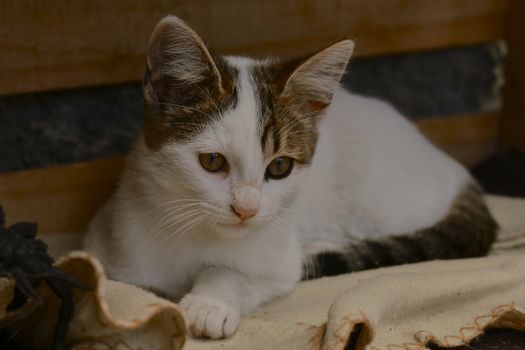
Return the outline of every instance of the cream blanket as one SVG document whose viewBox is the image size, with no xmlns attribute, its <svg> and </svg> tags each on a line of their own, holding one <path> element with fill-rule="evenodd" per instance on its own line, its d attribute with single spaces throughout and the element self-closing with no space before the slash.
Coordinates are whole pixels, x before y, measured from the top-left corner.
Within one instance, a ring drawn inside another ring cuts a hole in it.
<svg viewBox="0 0 525 350">
<path fill-rule="evenodd" d="M 177 305 L 133 286 L 107 280 L 99 263 L 91 257 L 79 252 L 67 255 L 58 262 L 59 266 L 94 288 L 93 292 L 75 291 L 77 309 L 68 334 L 67 344 L 75 349 L 203 349 L 343 349 L 349 340 L 356 343 L 358 349 L 405 350 L 425 349 L 429 341 L 446 346 L 460 345 L 479 335 L 486 327 L 508 327 L 525 331 L 525 249 L 525 200 L 490 196 L 488 200 L 491 209 L 502 227 L 500 238 L 491 257 L 449 261 L 438 261 L 373 270 L 300 283 L 293 292 L 257 310 L 243 319 L 237 333 L 230 339 L 215 341 L 192 340 L 187 337 L 183 313 Z M 0 283 L 0 327 L 10 324 L 17 332 L 16 338 L 31 349 L 44 348 L 50 341 L 50 333 L 56 319 L 57 300 L 45 285 L 38 290 L 48 302 L 45 307 L 36 309 L 29 304 L 16 314 L 6 312 L 5 307 L 11 301 L 13 284 L 4 278 Z M 54 254 L 61 255 L 77 246 L 80 237 L 72 235 L 53 235 L 47 239 Z"/>
</svg>

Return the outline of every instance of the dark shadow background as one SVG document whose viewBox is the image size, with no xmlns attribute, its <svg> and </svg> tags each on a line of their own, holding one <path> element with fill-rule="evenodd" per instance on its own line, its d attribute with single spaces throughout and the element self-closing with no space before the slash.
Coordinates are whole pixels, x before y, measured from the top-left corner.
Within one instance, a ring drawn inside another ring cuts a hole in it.
<svg viewBox="0 0 525 350">
<path fill-rule="evenodd" d="M 0 97 L 0 172 L 11 171 L 90 160 L 125 154 L 140 130 L 142 111 L 142 99 L 140 82 L 108 86 Z M 498 43 L 479 46 L 455 48 L 428 52 L 353 59 L 349 66 L 349 73 L 343 79 L 344 85 L 352 91 L 366 95 L 379 97 L 391 102 L 405 115 L 412 118 L 421 118 L 430 116 L 459 114 L 498 110 L 501 103 L 501 84 L 504 57 Z"/>
</svg>

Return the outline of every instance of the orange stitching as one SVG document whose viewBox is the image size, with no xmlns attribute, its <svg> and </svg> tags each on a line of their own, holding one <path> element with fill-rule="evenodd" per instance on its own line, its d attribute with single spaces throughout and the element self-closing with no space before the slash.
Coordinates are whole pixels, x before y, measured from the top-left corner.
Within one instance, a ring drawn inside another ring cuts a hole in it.
<svg viewBox="0 0 525 350">
<path fill-rule="evenodd" d="M 342 319 L 346 321 L 334 330 L 333 336 L 337 339 L 339 343 L 342 343 L 346 340 L 339 335 L 340 331 L 343 327 L 350 325 L 349 324 L 349 322 L 351 327 L 351 325 L 350 321 L 348 319 L 344 318 Z"/>
<path fill-rule="evenodd" d="M 425 330 L 421 330 L 421 331 L 416 332 L 413 337 L 418 343 L 425 343 L 429 341 L 434 338 L 433 334 L 429 331 Z"/>
<path fill-rule="evenodd" d="M 502 305 L 496 307 L 491 311 L 491 315 L 493 318 L 497 318 L 498 317 L 502 314 L 509 311 L 513 311 L 515 309 L 515 305 L 513 302 L 512 304 Z"/>
<path fill-rule="evenodd" d="M 458 338 L 461 343 L 463 340 L 464 339 L 459 336 L 455 335 L 446 335 L 448 336 L 444 336 L 444 342 L 448 347 L 453 346 L 460 345 L 460 343 L 457 343 Z M 451 341 L 453 340 L 457 340 L 453 342 L 451 342 Z"/>
<path fill-rule="evenodd" d="M 101 339 L 96 338 L 94 339 L 86 340 L 88 341 L 87 345 L 79 345 L 74 347 L 76 349 L 84 349 L 88 350 L 93 349 L 98 345 L 102 345 L 107 347 L 107 349 L 116 349 L 117 345 L 122 345 L 128 349 L 130 350 L 134 350 L 134 348 L 133 348 L 126 343 L 121 340 L 117 340 L 113 345 L 109 342 Z M 87 346 L 87 348 L 83 347 Z"/>
<path fill-rule="evenodd" d="M 324 324 L 320 326 L 312 326 L 308 328 L 309 330 L 316 329 L 314 333 L 310 338 L 308 343 L 311 345 L 311 349 L 317 348 L 318 349 L 320 348 L 323 341 L 326 330 L 326 324 Z"/>
<path fill-rule="evenodd" d="M 403 347 L 404 345 L 407 350 L 416 350 L 421 349 L 421 345 L 420 344 L 412 343 L 403 343 Z"/>
<path fill-rule="evenodd" d="M 482 316 L 477 316 L 474 321 L 475 324 L 479 331 L 485 328 L 488 324 L 492 322 L 492 317 L 489 315 L 480 315 Z M 483 322 L 484 322 L 484 324 L 480 324 Z M 484 321 L 487 320 L 486 322 Z"/>
<path fill-rule="evenodd" d="M 337 339 L 338 344 L 336 345 L 346 344 L 354 325 L 362 321 L 366 323 L 370 324 L 368 320 L 362 311 L 359 311 L 359 315 L 351 316 L 353 315 L 347 315 L 341 318 L 346 321 L 336 328 L 332 334 L 333 337 Z M 341 329 L 346 326 L 350 326 L 350 332 L 344 332 L 347 334 L 344 336 L 339 335 Z"/>
<path fill-rule="evenodd" d="M 493 308 L 488 314 L 476 316 L 473 321 L 474 325 L 461 327 L 459 330 L 459 335 L 449 335 L 442 337 L 441 344 L 447 347 L 466 344 L 480 334 L 479 333 L 489 325 L 495 322 L 506 313 L 511 312 L 517 312 L 525 318 L 525 312 L 518 309 L 515 303 L 500 305 Z M 430 331 L 424 330 L 419 330 L 414 335 L 414 339 L 419 343 L 403 343 L 402 345 L 392 344 L 387 345 L 388 350 L 417 350 L 424 349 L 426 345 L 430 340 L 434 340 L 440 343 L 440 339 L 434 336 Z M 361 317 L 353 316 L 346 316 L 342 318 L 347 322 L 337 327 L 333 335 L 340 343 L 347 340 L 338 335 L 339 331 L 345 326 L 350 324 L 352 326 L 359 322 L 364 322 L 370 325 L 370 323 L 362 311 L 360 311 Z M 514 325 L 525 328 L 525 320 L 513 321 Z M 370 350 L 380 350 L 382 349 L 372 344 Z"/>
<path fill-rule="evenodd" d="M 463 340 L 471 339 L 474 336 L 470 335 L 465 335 L 466 332 L 469 331 L 479 332 L 481 330 L 475 326 L 468 326 L 464 327 L 461 327 L 459 331 L 460 334 Z"/>
<path fill-rule="evenodd" d="M 387 345 L 388 350 L 393 350 L 397 349 L 406 350 L 406 348 L 404 346 L 392 344 L 388 344 L 390 345 Z M 379 348 L 376 349 L 380 350 Z"/>
<path fill-rule="evenodd" d="M 425 348 L 425 347 L 420 344 L 412 343 L 402 343 L 402 345 L 392 344 L 388 344 L 387 346 L 388 350 L 393 350 L 397 349 L 406 350 L 421 350 Z M 374 346 L 374 349 L 380 350 L 382 350 L 378 348 Z"/>
<path fill-rule="evenodd" d="M 344 341 L 339 334 L 342 328 L 349 325 L 351 326 L 352 325 L 352 321 L 346 316 L 341 319 L 345 321 L 346 321 L 339 325 L 334 331 L 334 332 L 333 336 L 341 342 Z"/>
<path fill-rule="evenodd" d="M 518 310 L 515 303 L 514 303 L 501 305 L 495 307 L 487 314 L 478 316 L 474 318 L 474 325 L 461 327 L 459 331 L 460 336 L 454 335 L 450 335 L 444 336 L 442 342 L 444 346 L 448 347 L 462 344 L 455 343 L 459 338 L 464 344 L 475 338 L 484 329 L 490 324 L 495 322 L 506 313 L 513 312 L 518 312 L 524 316 L 524 313 Z M 414 339 L 417 341 L 421 341 L 425 345 L 432 339 L 439 341 L 439 338 L 435 337 L 430 331 L 421 330 L 414 334 Z M 525 328 L 525 321 L 514 321 L 513 324 Z M 468 335 L 464 333 L 472 331 L 474 332 Z M 452 344 L 451 341 L 455 341 Z"/>
</svg>

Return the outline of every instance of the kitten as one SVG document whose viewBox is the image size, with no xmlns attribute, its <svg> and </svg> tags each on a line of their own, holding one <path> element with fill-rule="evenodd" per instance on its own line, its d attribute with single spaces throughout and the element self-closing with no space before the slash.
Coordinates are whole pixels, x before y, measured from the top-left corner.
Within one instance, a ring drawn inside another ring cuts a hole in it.
<svg viewBox="0 0 525 350">
<path fill-rule="evenodd" d="M 196 33 L 178 18 L 169 15 L 159 23 L 151 38 L 144 81 L 145 115 L 144 130 L 130 155 L 118 191 L 92 221 L 84 246 L 99 258 L 112 278 L 151 289 L 180 301 L 194 336 L 218 338 L 231 336 L 237 328 L 241 315 L 274 298 L 290 291 L 301 278 L 308 278 L 418 261 L 482 256 L 490 250 L 497 228 L 483 201 L 481 192 L 464 168 L 430 144 L 410 123 L 384 102 L 351 94 L 338 86 L 352 52 L 353 44 L 350 40 L 341 41 L 310 57 L 285 61 L 255 60 L 237 57 L 222 57 L 211 54 Z M 311 267 L 303 270 L 304 261 Z"/>
</svg>

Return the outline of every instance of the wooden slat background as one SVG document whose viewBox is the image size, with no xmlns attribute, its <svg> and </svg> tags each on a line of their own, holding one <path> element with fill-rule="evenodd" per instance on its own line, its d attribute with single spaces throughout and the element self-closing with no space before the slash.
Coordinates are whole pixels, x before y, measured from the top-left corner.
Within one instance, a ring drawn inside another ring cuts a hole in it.
<svg viewBox="0 0 525 350">
<path fill-rule="evenodd" d="M 40 233 L 77 231 L 83 229 L 91 217 L 113 191 L 122 172 L 123 158 L 116 159 L 100 160 L 90 162 L 3 174 L 0 174 L 0 202 L 3 206 L 7 214 L 7 222 L 30 221 L 38 222 Z"/>
<path fill-rule="evenodd" d="M 416 123 L 421 132 L 425 135 L 437 146 L 462 163 L 467 166 L 473 166 L 497 151 L 499 135 L 499 115 L 496 113 L 482 113 L 481 114 L 454 116 L 456 117 L 439 117 L 427 119 L 422 119 Z"/>
<path fill-rule="evenodd" d="M 0 95 L 133 81 L 141 78 L 147 41 L 156 22 L 165 14 L 172 13 L 184 18 L 214 47 L 224 53 L 261 56 L 278 54 L 288 56 L 314 50 L 340 39 L 349 37 L 357 41 L 357 55 L 376 55 L 481 43 L 497 40 L 508 34 L 511 55 L 509 62 L 510 82 L 500 130 L 498 114 L 483 114 L 420 120 L 417 125 L 434 143 L 469 166 L 494 152 L 500 135 L 504 135 L 507 145 L 525 145 L 525 115 L 524 46 L 525 28 L 522 16 L 525 11 L 525 1 L 515 0 L 278 0 L 269 1 L 249 0 L 117 0 L 1 0 L 0 7 Z M 0 175 L 0 200 L 8 214 L 8 221 L 33 220 L 39 222 L 42 233 L 75 231 L 83 229 L 90 218 L 116 187 L 123 165 L 123 158 L 118 158 Z M 508 5 L 511 9 L 508 24 L 504 30 Z"/>
<path fill-rule="evenodd" d="M 115 189 L 124 164 L 123 158 L 116 158 L 41 169 L 4 174 L 0 174 L 0 201 L 8 214 L 8 223 L 26 220 L 38 221 L 41 233 L 78 231 L 84 229 L 90 218 Z M 498 118 L 496 114 L 471 115 L 420 120 L 416 124 L 425 135 L 437 145 L 453 156 L 467 164 L 478 161 L 494 151 L 496 146 Z"/>
<path fill-rule="evenodd" d="M 140 80 L 148 37 L 157 21 L 164 15 L 171 13 L 184 18 L 214 46 L 224 53 L 259 55 L 291 55 L 317 49 L 342 38 L 350 37 L 357 41 L 357 55 L 372 55 L 488 42 L 502 37 L 504 16 L 507 4 L 506 0 L 278 0 L 269 1 L 249 0 L 223 0 L 219 1 L 201 0 L 121 0 L 117 1 L 97 0 L 1 0 L 0 8 L 0 95 Z"/>
</svg>

